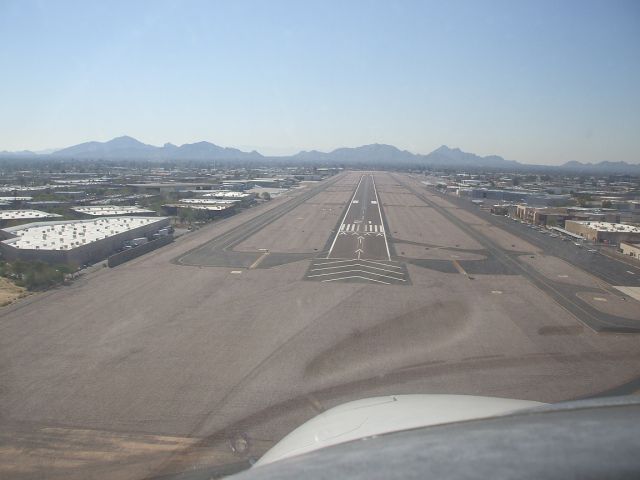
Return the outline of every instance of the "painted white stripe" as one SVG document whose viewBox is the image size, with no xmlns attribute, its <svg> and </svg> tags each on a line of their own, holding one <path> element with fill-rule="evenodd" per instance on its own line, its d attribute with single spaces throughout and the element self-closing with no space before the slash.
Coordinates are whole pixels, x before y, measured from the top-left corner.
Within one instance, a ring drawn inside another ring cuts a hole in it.
<svg viewBox="0 0 640 480">
<path fill-rule="evenodd" d="M 315 261 L 312 266 L 329 265 L 335 264 L 355 261 L 355 259 L 345 259 L 343 260 L 328 261 L 319 262 Z"/>
<path fill-rule="evenodd" d="M 345 226 L 343 223 L 342 225 L 340 225 L 339 231 L 343 231 Z"/>
<path fill-rule="evenodd" d="M 327 255 L 327 259 L 331 254 L 339 235 L 336 234 L 333 241 L 329 251 Z M 353 196 L 351 200 L 353 201 L 355 198 L 357 194 L 359 188 L 364 177 L 364 175 L 362 175 L 360 180 L 354 192 Z M 346 219 L 351 207 L 354 204 L 350 203 L 341 222 L 341 226 L 343 224 Z"/>
<path fill-rule="evenodd" d="M 351 263 L 353 264 L 340 265 L 328 267 L 316 268 L 310 269 L 310 271 L 319 271 L 335 269 L 339 269 L 353 267 L 360 267 L 372 269 L 387 272 L 396 275 L 402 275 L 402 272 L 392 271 L 394 270 L 389 270 L 360 263 Z"/>
<path fill-rule="evenodd" d="M 375 180 L 373 174 L 371 176 L 374 189 L 374 191 L 379 212 L 379 216 L 381 224 L 382 226 L 383 222 L 381 212 L 380 205 L 375 184 Z M 384 240 L 388 258 L 390 261 L 390 254 L 387 240 L 386 235 L 383 235 Z M 384 233 L 384 227 L 380 230 Z"/>
<path fill-rule="evenodd" d="M 402 267 L 401 266 L 397 266 L 380 262 L 378 262 L 371 260 L 362 260 L 362 262 L 367 263 L 371 263 L 385 266 L 391 268 L 402 269 Z"/>
<path fill-rule="evenodd" d="M 373 282 L 380 283 L 387 285 L 391 284 L 390 283 L 375 279 L 368 278 L 359 276 L 346 276 L 348 277 L 343 277 L 332 279 L 326 279 L 321 281 L 324 282 L 330 282 L 348 279 L 358 278 L 369 281 Z"/>
<path fill-rule="evenodd" d="M 312 275 L 308 275 L 307 278 L 312 278 L 316 277 L 334 275 L 338 274 L 351 273 L 361 273 L 369 275 L 373 275 L 381 277 L 389 278 L 398 281 L 406 281 L 405 279 L 401 279 L 391 276 L 367 271 L 358 269 L 354 269 L 352 270 L 345 270 L 338 272 L 332 272 L 316 274 Z"/>
</svg>

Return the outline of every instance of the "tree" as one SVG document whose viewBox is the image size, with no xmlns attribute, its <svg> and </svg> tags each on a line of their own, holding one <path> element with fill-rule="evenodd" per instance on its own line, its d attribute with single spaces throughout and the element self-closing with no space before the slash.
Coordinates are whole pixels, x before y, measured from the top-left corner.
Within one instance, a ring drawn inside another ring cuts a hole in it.
<svg viewBox="0 0 640 480">
<path fill-rule="evenodd" d="M 271 200 L 271 196 L 270 193 L 265 191 L 266 192 L 262 192 L 261 196 L 263 200 L 267 201 Z"/>
</svg>

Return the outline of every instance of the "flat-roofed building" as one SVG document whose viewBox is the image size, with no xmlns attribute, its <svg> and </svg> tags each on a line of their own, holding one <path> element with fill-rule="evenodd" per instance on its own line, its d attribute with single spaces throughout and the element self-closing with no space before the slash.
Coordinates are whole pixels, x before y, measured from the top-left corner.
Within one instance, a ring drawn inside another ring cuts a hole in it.
<svg viewBox="0 0 640 480">
<path fill-rule="evenodd" d="M 581 235 L 585 239 L 598 243 L 612 244 L 618 244 L 622 242 L 630 242 L 635 243 L 640 242 L 640 227 L 620 223 L 598 222 L 585 221 L 567 220 L 565 223 L 565 229 L 573 233 Z"/>
<path fill-rule="evenodd" d="M 5 239 L 0 242 L 0 248 L 5 259 L 10 261 L 19 259 L 29 261 L 38 260 L 54 264 L 68 264 L 77 266 L 102 260 L 121 248 L 126 241 L 142 237 L 150 237 L 159 230 L 170 225 L 170 219 L 165 217 L 108 217 L 96 219 L 29 223 L 0 230 L 0 236 Z"/>
<path fill-rule="evenodd" d="M 139 215 L 146 216 L 154 215 L 156 213 L 152 210 L 146 209 L 136 206 L 103 205 L 105 206 L 79 206 L 71 208 L 71 210 L 79 214 L 92 217 L 107 216 L 135 216 Z"/>
<path fill-rule="evenodd" d="M 201 195 L 202 198 L 227 199 L 234 200 L 243 200 L 251 197 L 251 194 L 245 193 L 240 191 L 224 190 L 215 190 L 217 191 L 208 192 Z"/>
<path fill-rule="evenodd" d="M 15 225 L 27 221 L 32 220 L 52 218 L 59 218 L 61 215 L 33 209 L 20 209 L 18 210 L 0 210 L 0 226 L 6 226 Z"/>
<path fill-rule="evenodd" d="M 163 211 L 168 215 L 179 215 L 181 211 L 190 210 L 195 210 L 205 212 L 208 217 L 212 218 L 229 215 L 235 212 L 235 207 L 239 204 L 239 200 L 223 200 L 197 198 L 195 199 L 183 199 L 178 203 L 173 203 L 162 205 Z"/>
<path fill-rule="evenodd" d="M 140 183 L 128 184 L 127 186 L 134 189 L 136 192 L 149 193 L 163 193 L 176 192 L 187 189 L 194 190 L 210 190 L 219 185 L 210 183 L 172 182 L 160 183 Z"/>
</svg>

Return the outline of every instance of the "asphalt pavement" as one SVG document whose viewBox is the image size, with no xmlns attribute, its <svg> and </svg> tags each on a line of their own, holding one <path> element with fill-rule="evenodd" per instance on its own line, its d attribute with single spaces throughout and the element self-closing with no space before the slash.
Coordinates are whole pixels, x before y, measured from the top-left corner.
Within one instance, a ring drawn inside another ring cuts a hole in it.
<svg viewBox="0 0 640 480">
<path fill-rule="evenodd" d="M 327 256 L 329 258 L 383 260 L 391 260 L 380 206 L 375 184 L 374 176 L 370 174 L 362 174 L 336 234 Z"/>
</svg>

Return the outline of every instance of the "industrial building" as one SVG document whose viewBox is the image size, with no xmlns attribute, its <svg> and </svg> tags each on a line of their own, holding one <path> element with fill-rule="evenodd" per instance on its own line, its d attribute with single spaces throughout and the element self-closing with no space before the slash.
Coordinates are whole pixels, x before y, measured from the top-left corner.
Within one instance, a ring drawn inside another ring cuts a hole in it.
<svg viewBox="0 0 640 480">
<path fill-rule="evenodd" d="M 217 185 L 210 183 L 174 182 L 168 182 L 166 183 L 140 183 L 128 184 L 127 187 L 133 188 L 136 192 L 161 194 L 175 192 L 186 189 L 197 190 L 210 190 Z"/>
<path fill-rule="evenodd" d="M 240 200 L 205 198 L 189 198 L 185 199 L 181 199 L 178 203 L 173 203 L 162 205 L 163 211 L 168 215 L 179 215 L 181 210 L 197 210 L 206 212 L 208 217 L 212 218 L 229 215 L 235 212 L 235 208 L 240 202 Z"/>
<path fill-rule="evenodd" d="M 206 198 L 225 199 L 238 200 L 242 200 L 251 197 L 251 195 L 240 191 L 216 190 L 217 191 L 208 192 L 203 194 L 202 197 Z"/>
<path fill-rule="evenodd" d="M 62 217 L 60 215 L 32 209 L 22 209 L 18 210 L 0 210 L 0 226 L 8 226 L 15 225 L 19 223 L 24 223 L 24 221 L 40 219 Z"/>
<path fill-rule="evenodd" d="M 169 226 L 170 219 L 165 217 L 108 217 L 99 219 L 43 222 L 37 222 L 1 229 L 0 236 L 5 239 L 0 242 L 0 250 L 7 261 L 19 260 L 33 261 L 38 260 L 54 264 L 67 264 L 77 266 L 102 260 L 124 246 L 125 242 L 142 237 L 150 238 L 159 230 Z"/>
<path fill-rule="evenodd" d="M 105 216 L 121 216 L 128 215 L 126 216 L 140 215 L 144 216 L 155 215 L 155 211 L 135 206 L 127 206 L 106 205 L 102 206 L 79 206 L 71 208 L 71 210 L 79 214 L 92 217 Z"/>
<path fill-rule="evenodd" d="M 622 242 L 633 243 L 640 242 L 640 227 L 632 225 L 616 223 L 567 220 L 565 223 L 565 229 L 572 233 L 577 234 L 590 241 L 597 243 L 603 243 L 611 245 L 616 245 Z"/>
</svg>

